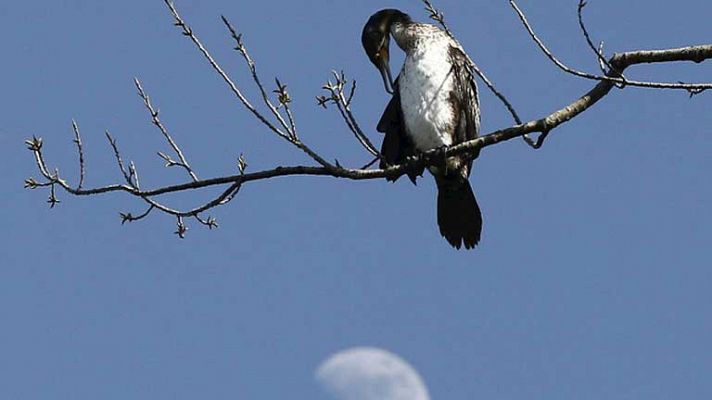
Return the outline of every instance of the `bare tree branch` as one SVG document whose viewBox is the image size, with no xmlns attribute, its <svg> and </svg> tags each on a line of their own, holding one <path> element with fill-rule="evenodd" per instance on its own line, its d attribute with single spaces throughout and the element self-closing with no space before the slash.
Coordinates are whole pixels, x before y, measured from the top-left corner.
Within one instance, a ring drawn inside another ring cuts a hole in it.
<svg viewBox="0 0 712 400">
<path fill-rule="evenodd" d="M 584 0 L 579 0 L 578 8 L 577 11 L 579 26 L 588 46 L 595 54 L 601 70 L 604 74 L 613 69 L 612 65 L 608 61 L 603 54 L 603 41 L 601 41 L 598 47 L 594 45 L 583 19 L 583 10 L 588 3 Z M 623 74 L 620 74 L 620 78 L 625 82 L 627 80 Z M 616 84 L 620 88 L 624 88 L 625 84 Z"/>
<path fill-rule="evenodd" d="M 126 222 L 131 222 L 138 221 L 147 217 L 155 208 L 154 206 L 149 206 L 147 210 L 143 213 L 136 216 L 134 216 L 130 213 L 119 213 L 122 220 L 122 225 Z"/>
<path fill-rule="evenodd" d="M 126 170 L 123 160 L 116 141 L 110 133 L 109 131 L 105 131 L 105 135 L 114 153 L 118 167 L 128 185 L 137 189 L 140 187 L 135 183 L 133 179 L 133 173 Z M 42 153 L 37 152 L 38 157 L 36 158 L 43 160 Z"/>
<path fill-rule="evenodd" d="M 333 103 L 344 122 L 359 144 L 375 159 L 361 168 L 350 168 L 328 162 L 299 138 L 294 117 L 289 107 L 292 100 L 286 86 L 275 77 L 277 103 L 273 103 L 257 72 L 256 64 L 244 45 L 242 37 L 224 16 L 222 20 L 236 44 L 235 50 L 239 52 L 247 64 L 262 101 L 269 111 L 266 115 L 257 110 L 237 85 L 224 71 L 180 15 L 171 0 L 164 0 L 177 26 L 191 41 L 244 107 L 270 131 L 306 154 L 316 165 L 281 166 L 261 171 L 247 172 L 247 161 L 242 153 L 237 159 L 237 174 L 206 179 L 198 179 L 183 153 L 159 118 L 159 111 L 155 108 L 138 80 L 134 82 L 154 125 L 158 128 L 178 158 L 178 162 L 162 152 L 157 153 L 170 166 L 179 166 L 188 172 L 191 180 L 184 183 L 148 189 L 141 189 L 137 168 L 133 162 L 126 165 L 113 136 L 107 130 L 106 135 L 125 183 L 89 188 L 84 188 L 85 172 L 84 150 L 77 122 L 73 121 L 74 141 L 78 150 L 80 175 L 78 186 L 72 187 L 61 177 L 58 169 L 50 170 L 45 160 L 42 139 L 35 137 L 26 141 L 28 149 L 32 151 L 42 180 L 26 179 L 24 184 L 27 189 L 49 188 L 49 203 L 52 208 L 60 202 L 56 195 L 57 187 L 75 196 L 87 196 L 118 192 L 124 192 L 143 201 L 148 206 L 141 214 L 120 213 L 122 223 L 143 220 L 157 210 L 176 218 L 176 236 L 184 238 L 188 230 L 185 219 L 190 218 L 211 229 L 218 226 L 216 218 L 201 215 L 214 208 L 230 203 L 244 185 L 250 182 L 288 176 L 324 176 L 354 180 L 394 178 L 441 162 L 443 156 L 462 155 L 473 157 L 482 149 L 518 137 L 523 137 L 531 147 L 539 148 L 551 131 L 587 110 L 607 95 L 615 87 L 633 86 L 661 89 L 684 89 L 694 95 L 712 87 L 712 83 L 697 84 L 645 82 L 629 80 L 622 74 L 627 68 L 639 64 L 687 61 L 699 63 L 712 58 L 712 44 L 661 50 L 646 50 L 618 53 L 607 59 L 603 56 L 602 45 L 596 48 L 583 21 L 584 0 L 578 0 L 579 26 L 589 47 L 595 54 L 604 75 L 589 74 L 570 68 L 557 59 L 537 36 L 521 10 L 513 0 L 508 0 L 534 42 L 557 67 L 573 75 L 598 82 L 592 89 L 566 106 L 544 117 L 523 123 L 511 104 L 495 87 L 472 61 L 473 71 L 504 104 L 516 122 L 514 126 L 497 130 L 473 140 L 443 149 L 429 151 L 412 158 L 400 165 L 391 166 L 385 169 L 369 169 L 382 156 L 360 127 L 351 107 L 356 90 L 356 82 L 348 80 L 343 72 L 333 72 L 334 83 L 330 80 L 323 87 L 327 95 L 317 97 L 318 104 L 324 107 Z M 186 210 L 175 209 L 156 200 L 158 196 L 209 187 L 222 187 L 221 193 L 205 203 Z M 427 0 L 423 0 L 430 15 L 454 39 L 452 33 L 445 23 L 444 15 Z M 532 133 L 541 133 L 535 142 L 526 135 Z"/>
<path fill-rule="evenodd" d="M 293 175 L 326 176 L 356 180 L 376 179 L 399 176 L 418 167 L 433 165 L 441 154 L 438 150 L 432 150 L 414 158 L 411 162 L 382 169 L 367 170 L 338 167 L 301 166 L 279 167 L 269 170 L 202 180 L 145 191 L 138 190 L 132 186 L 122 185 L 112 185 L 100 188 L 76 190 L 65 184 L 60 184 L 59 178 L 44 174 L 46 179 L 54 180 L 67 191 L 76 195 L 88 195 L 119 191 L 124 191 L 137 196 L 152 196 L 231 183 L 245 183 L 253 181 Z M 445 149 L 445 156 L 473 153 L 477 150 L 530 133 L 539 132 L 548 132 L 570 120 L 588 109 L 609 93 L 614 86 L 614 81 L 602 81 L 588 92 L 568 105 L 542 118 L 511 127 L 495 131 L 475 139 Z M 616 54 L 609 61 L 617 70 L 622 71 L 633 65 L 648 63 L 662 63 L 678 61 L 689 61 L 696 62 L 701 58 L 706 60 L 712 58 L 712 45 L 705 45 L 663 50 L 635 51 Z M 37 160 L 42 160 L 41 148 L 34 147 Z"/>
<path fill-rule="evenodd" d="M 223 69 L 217 62 L 195 34 L 193 30 L 188 26 L 179 14 L 172 0 L 164 0 L 175 20 L 174 25 L 180 28 L 185 36 L 191 40 L 211 66 L 225 82 L 233 93 L 236 95 L 244 107 L 249 111 L 269 129 L 280 137 L 288 141 L 307 154 L 307 155 L 326 168 L 333 167 L 326 160 L 299 139 L 285 132 L 278 128 L 264 117 L 250 102 Z M 248 53 L 243 45 L 241 52 Z M 251 56 L 246 58 L 251 60 Z"/>
<path fill-rule="evenodd" d="M 248 109 L 254 116 L 275 133 L 288 140 L 289 136 L 275 126 L 254 107 L 248 99 L 244 96 L 242 92 L 212 56 L 195 34 L 192 29 L 187 25 L 178 12 L 172 0 L 164 0 L 175 20 L 174 25 L 178 27 L 182 30 L 184 36 L 188 37 L 195 45 L 218 75 L 223 79 L 230 89 L 232 93 L 236 96 L 246 109 Z"/>
<path fill-rule="evenodd" d="M 149 97 L 144 90 L 138 78 L 134 78 L 134 82 L 140 96 L 143 101 L 146 108 L 150 113 L 153 125 L 157 127 L 178 157 L 180 162 L 175 161 L 163 153 L 158 152 L 159 156 L 166 161 L 166 167 L 178 166 L 186 170 L 186 171 L 195 182 L 199 179 L 189 164 L 180 148 L 173 139 L 163 124 L 159 117 L 159 110 L 155 109 L 152 104 Z"/>
<path fill-rule="evenodd" d="M 317 96 L 317 104 L 325 108 L 329 104 L 334 104 L 349 129 L 354 135 L 363 148 L 372 155 L 380 159 L 381 155 L 364 132 L 361 129 L 351 110 L 351 103 L 355 94 L 357 81 L 353 80 L 348 96 L 345 95 L 345 89 L 349 82 L 343 71 L 339 72 L 333 71 L 332 72 L 336 82 L 329 80 L 322 88 L 329 93 L 329 96 Z"/>
<path fill-rule="evenodd" d="M 526 17 L 514 0 L 509 0 L 510 4 L 517 14 L 530 36 L 546 56 L 558 67 L 564 71 L 575 76 L 587 79 L 601 81 L 609 81 L 617 84 L 647 88 L 664 89 L 693 90 L 697 91 L 711 89 L 712 83 L 696 83 L 692 84 L 686 83 L 675 83 L 651 82 L 628 80 L 623 79 L 620 75 L 623 71 L 611 71 L 613 72 L 604 76 L 586 73 L 569 67 L 562 62 L 551 52 L 537 35 L 528 21 Z M 687 59 L 687 61 L 702 62 L 707 58 L 697 58 L 695 59 Z"/>
<path fill-rule="evenodd" d="M 287 131 L 289 136 L 296 137 L 296 133 L 293 127 L 288 126 L 276 107 L 272 103 L 269 98 L 257 72 L 256 64 L 245 47 L 242 35 L 238 33 L 225 16 L 220 16 L 224 24 L 225 24 L 236 43 L 234 50 L 240 53 L 248 65 L 252 75 L 253 80 L 259 89 L 261 96 L 265 104 L 283 128 Z M 280 98 L 280 104 L 286 105 L 290 101 Z M 277 82 L 280 92 L 287 94 L 286 93 L 279 82 Z"/>
<path fill-rule="evenodd" d="M 84 158 L 83 145 L 80 134 L 78 126 L 75 120 L 72 120 L 72 125 L 75 136 L 74 142 L 77 146 L 78 155 L 79 159 L 80 175 L 79 182 L 76 189 L 81 189 L 83 185 L 85 176 L 85 165 Z"/>
</svg>

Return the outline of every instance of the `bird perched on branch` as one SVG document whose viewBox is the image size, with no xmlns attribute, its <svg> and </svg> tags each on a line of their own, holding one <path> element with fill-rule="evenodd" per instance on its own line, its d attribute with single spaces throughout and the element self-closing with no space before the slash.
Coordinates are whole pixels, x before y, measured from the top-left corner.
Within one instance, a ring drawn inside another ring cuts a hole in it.
<svg viewBox="0 0 712 400">
<path fill-rule="evenodd" d="M 395 164 L 399 164 L 417 153 L 458 144 L 479 137 L 480 114 L 478 93 L 471 62 L 458 42 L 441 29 L 433 25 L 414 22 L 409 15 L 395 9 L 384 9 L 372 15 L 363 29 L 362 44 L 369 58 L 381 73 L 386 90 L 393 95 L 377 127 L 378 132 L 385 133 L 381 151 L 381 168 Z M 443 158 L 443 162 L 429 168 L 438 186 L 437 216 L 440 232 L 453 247 L 471 249 L 480 242 L 482 223 L 481 213 L 468 179 L 475 155 L 469 157 L 465 155 Z M 389 63 L 389 45 L 391 36 L 406 55 L 403 67 L 396 80 L 392 79 Z M 418 172 L 410 172 L 409 177 L 414 183 Z"/>
</svg>

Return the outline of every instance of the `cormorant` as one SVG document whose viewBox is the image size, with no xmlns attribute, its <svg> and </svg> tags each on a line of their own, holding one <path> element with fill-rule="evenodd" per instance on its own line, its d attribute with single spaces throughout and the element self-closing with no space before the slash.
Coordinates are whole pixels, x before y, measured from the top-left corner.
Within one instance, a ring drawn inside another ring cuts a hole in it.
<svg viewBox="0 0 712 400">
<path fill-rule="evenodd" d="M 377 130 L 385 134 L 381 150 L 382 155 L 381 168 L 394 164 L 399 164 L 416 153 L 458 144 L 479 137 L 480 115 L 478 92 L 471 63 L 459 43 L 435 25 L 414 22 L 409 15 L 395 9 L 384 9 L 372 15 L 364 27 L 362 35 L 362 44 L 370 60 L 380 71 L 387 91 L 393 95 L 378 124 Z M 451 156 L 440 165 L 428 167 L 438 186 L 437 216 L 440 233 L 455 248 L 473 249 L 480 241 L 482 222 L 481 213 L 468 179 L 473 161 L 464 156 Z M 389 63 L 389 51 L 390 35 L 405 53 L 404 65 L 396 80 L 392 80 Z M 423 171 L 409 172 L 410 179 L 415 183 L 415 178 Z"/>
</svg>

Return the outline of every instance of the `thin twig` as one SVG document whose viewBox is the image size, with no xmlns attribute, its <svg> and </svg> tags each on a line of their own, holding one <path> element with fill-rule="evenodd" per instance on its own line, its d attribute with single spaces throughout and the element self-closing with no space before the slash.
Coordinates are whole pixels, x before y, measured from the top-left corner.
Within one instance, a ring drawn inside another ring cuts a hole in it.
<svg viewBox="0 0 712 400">
<path fill-rule="evenodd" d="M 83 186 L 85 175 L 85 165 L 84 158 L 83 145 L 80 134 L 78 125 L 75 120 L 72 120 L 72 126 L 75 137 L 73 142 L 76 144 L 78 153 L 80 170 L 80 175 L 79 182 L 77 186 L 78 189 L 81 189 Z"/>
<path fill-rule="evenodd" d="M 112 148 L 119 168 L 126 182 L 133 187 L 137 187 L 134 183 L 131 175 L 126 169 L 116 141 L 107 129 L 105 133 L 105 134 L 109 143 Z"/>
<path fill-rule="evenodd" d="M 277 89 L 273 90 L 273 93 L 276 93 L 278 97 L 279 105 L 276 109 L 284 108 L 287 115 L 288 116 L 289 126 L 287 129 L 292 139 L 296 139 L 298 137 L 297 134 L 296 125 L 294 117 L 291 111 L 290 104 L 292 101 L 291 96 L 287 90 L 287 86 L 281 83 L 279 79 L 275 78 Z"/>
<path fill-rule="evenodd" d="M 218 224 L 216 219 L 210 216 L 209 216 L 205 219 L 201 218 L 198 214 L 193 217 L 202 224 L 210 229 L 217 228 Z"/>
<path fill-rule="evenodd" d="M 284 129 L 292 134 L 295 133 L 286 122 L 278 110 L 276 106 L 274 106 L 270 100 L 258 74 L 256 64 L 246 48 L 242 35 L 237 33 L 236 29 L 232 25 L 225 16 L 221 16 L 222 21 L 228 29 L 236 44 L 235 50 L 240 53 L 246 62 L 251 73 L 252 78 L 259 90 L 262 98 L 265 104 Z"/>
<path fill-rule="evenodd" d="M 288 117 L 288 119 L 290 126 L 291 131 L 291 135 L 294 139 L 298 139 L 298 135 L 297 130 L 295 119 L 292 112 L 290 107 L 289 104 L 285 104 L 284 107 L 286 113 Z"/>
<path fill-rule="evenodd" d="M 178 166 L 186 170 L 186 171 L 195 182 L 199 179 L 188 162 L 182 151 L 163 124 L 159 117 L 159 110 L 154 108 L 149 97 L 143 88 L 138 78 L 134 78 L 134 83 L 138 91 L 138 93 L 151 116 L 152 124 L 157 127 L 162 135 L 166 140 L 179 158 L 180 162 L 176 162 L 172 160 L 169 162 L 167 158 L 161 157 L 168 162 L 168 166 Z"/>
<path fill-rule="evenodd" d="M 121 220 L 122 225 L 126 223 L 127 222 L 133 222 L 138 221 L 145 218 L 151 214 L 151 212 L 156 208 L 152 205 L 148 207 L 148 208 L 145 212 L 139 215 L 135 216 L 130 213 L 119 213 Z"/>
<path fill-rule="evenodd" d="M 445 20 L 444 13 L 433 6 L 430 1 L 426 0 L 422 0 L 426 7 L 425 6 L 426 11 L 430 14 L 429 17 L 440 25 L 447 35 L 454 39 L 454 36 L 447 25 L 446 26 Z"/>
<path fill-rule="evenodd" d="M 328 81 L 322 88 L 329 93 L 329 96 L 318 96 L 317 99 L 319 105 L 326 108 L 326 105 L 330 103 L 335 105 L 345 123 L 349 129 L 354 135 L 363 148 L 373 156 L 380 158 L 382 157 L 374 145 L 360 127 L 350 107 L 356 88 L 356 84 L 354 80 L 347 99 L 345 93 L 345 89 L 348 82 L 344 72 L 331 71 L 335 79 L 335 82 Z"/>
<path fill-rule="evenodd" d="M 49 204 L 51 209 L 61 202 L 56 196 L 55 188 L 56 184 L 56 182 L 50 185 L 50 194 L 48 199 L 47 202 Z"/>
<path fill-rule="evenodd" d="M 179 217 L 193 217 L 208 210 L 227 203 L 234 198 L 242 183 L 239 179 L 231 184 L 232 185 L 225 190 L 218 196 L 212 200 L 202 205 L 186 211 L 177 210 L 161 204 L 150 198 L 156 195 L 149 192 L 140 195 L 146 202 L 165 213 Z M 202 181 L 194 182 L 192 183 L 197 184 Z M 224 201 L 229 198 L 230 200 Z"/>
<path fill-rule="evenodd" d="M 594 53 L 600 66 L 603 73 L 606 74 L 614 69 L 608 61 L 603 54 L 603 42 L 601 42 L 597 48 L 591 38 L 583 19 L 583 10 L 587 4 L 586 0 L 579 0 L 578 8 L 577 11 L 579 26 L 586 41 L 589 47 Z M 627 80 L 625 76 L 619 73 L 620 78 L 625 82 Z M 626 85 L 623 83 L 617 87 L 622 88 Z"/>
<path fill-rule="evenodd" d="M 361 169 L 367 169 L 374 165 L 376 163 L 381 159 L 380 157 L 376 157 L 371 161 L 360 168 Z"/>
<path fill-rule="evenodd" d="M 129 166 L 129 171 L 130 177 L 133 177 L 135 187 L 140 190 L 140 182 L 138 172 L 136 167 L 133 161 L 130 161 Z"/>
<path fill-rule="evenodd" d="M 179 238 L 184 239 L 188 230 L 188 227 L 184 224 L 182 216 L 178 216 L 177 219 L 177 230 L 174 232 Z"/>
</svg>

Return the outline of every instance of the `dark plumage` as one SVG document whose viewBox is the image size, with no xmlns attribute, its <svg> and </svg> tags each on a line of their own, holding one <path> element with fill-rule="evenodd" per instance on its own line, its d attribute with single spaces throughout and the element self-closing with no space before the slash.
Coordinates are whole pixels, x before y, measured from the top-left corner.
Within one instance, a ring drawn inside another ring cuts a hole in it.
<svg viewBox="0 0 712 400">
<path fill-rule="evenodd" d="M 416 150 L 411 140 L 406 133 L 401 110 L 400 96 L 398 90 L 397 80 L 394 85 L 394 93 L 385 110 L 377 126 L 377 131 L 385 134 L 381 149 L 381 153 L 383 157 L 380 163 L 380 168 L 385 168 L 390 165 L 395 165 L 403 163 L 407 158 L 416 155 Z M 407 174 L 414 185 L 418 176 L 422 176 L 423 170 L 418 171 L 412 171 Z M 396 181 L 398 177 L 387 180 Z"/>
</svg>

